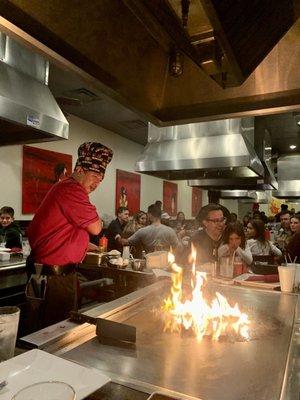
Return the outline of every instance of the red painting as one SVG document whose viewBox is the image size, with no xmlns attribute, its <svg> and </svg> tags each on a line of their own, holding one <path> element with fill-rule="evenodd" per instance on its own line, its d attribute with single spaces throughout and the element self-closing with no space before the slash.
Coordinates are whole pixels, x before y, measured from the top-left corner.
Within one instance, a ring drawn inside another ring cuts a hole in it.
<svg viewBox="0 0 300 400">
<path fill-rule="evenodd" d="M 141 178 L 139 174 L 129 172 L 116 169 L 116 211 L 120 207 L 127 207 L 131 215 L 134 214 L 140 210 L 140 198 Z"/>
<path fill-rule="evenodd" d="M 48 191 L 54 183 L 63 179 L 72 174 L 72 155 L 65 154 L 28 146 L 23 146 L 23 159 L 22 182 L 22 213 L 25 214 L 35 213 Z"/>
<path fill-rule="evenodd" d="M 177 214 L 177 201 L 178 185 L 174 183 L 166 181 L 163 181 L 163 211 L 168 213 L 171 216 L 176 216 Z"/>
<path fill-rule="evenodd" d="M 192 215 L 193 217 L 197 216 L 198 213 L 202 206 L 202 190 L 196 187 L 192 187 Z"/>
</svg>

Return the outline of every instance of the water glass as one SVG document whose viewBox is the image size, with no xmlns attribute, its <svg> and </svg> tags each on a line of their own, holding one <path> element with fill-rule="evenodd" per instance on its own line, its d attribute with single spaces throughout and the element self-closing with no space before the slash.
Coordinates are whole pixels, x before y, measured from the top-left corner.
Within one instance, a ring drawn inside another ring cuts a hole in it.
<svg viewBox="0 0 300 400">
<path fill-rule="evenodd" d="M 12 398 L 12 400 L 75 400 L 75 392 L 73 388 L 68 384 L 63 382 L 55 381 L 46 381 L 37 383 L 27 386 L 16 393 Z"/>
<path fill-rule="evenodd" d="M 232 261 L 230 257 L 220 257 L 219 261 L 220 267 L 220 275 L 227 278 L 233 278 L 233 266 L 231 261 Z"/>
<path fill-rule="evenodd" d="M 286 292 L 288 293 L 293 292 L 295 276 L 296 269 L 294 265 L 292 266 L 278 266 L 279 278 L 280 282 L 281 292 Z"/>
<path fill-rule="evenodd" d="M 8 307 L 0 307 L 0 362 L 8 359 L 13 357 L 14 355 L 16 341 L 20 314 L 20 309 L 17 307 L 12 307 L 6 306 Z"/>
<path fill-rule="evenodd" d="M 23 257 L 28 257 L 30 255 L 31 249 L 28 239 L 23 239 L 22 242 L 22 249 Z"/>
<path fill-rule="evenodd" d="M 6 236 L 4 235 L 0 235 L 0 247 L 5 247 L 6 245 Z"/>
<path fill-rule="evenodd" d="M 130 247 L 128 246 L 124 246 L 123 249 L 122 257 L 124 261 L 125 259 L 129 260 L 130 256 Z"/>
<path fill-rule="evenodd" d="M 294 263 L 287 263 L 287 266 L 290 267 L 295 267 L 295 272 L 294 287 L 296 291 L 299 291 L 300 279 L 300 264 Z"/>
</svg>

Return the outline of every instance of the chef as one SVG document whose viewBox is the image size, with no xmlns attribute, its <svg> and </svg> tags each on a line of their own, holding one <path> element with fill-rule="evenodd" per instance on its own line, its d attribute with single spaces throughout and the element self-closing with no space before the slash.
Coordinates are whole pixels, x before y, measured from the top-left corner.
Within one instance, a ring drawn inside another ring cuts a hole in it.
<svg viewBox="0 0 300 400">
<path fill-rule="evenodd" d="M 101 230 L 101 221 L 97 213 L 95 206 L 90 203 L 89 194 L 95 190 L 103 180 L 106 168 L 112 158 L 113 152 L 107 147 L 99 143 L 91 142 L 85 142 L 78 148 L 78 157 L 73 174 L 68 178 L 57 183 L 50 189 L 36 213 L 28 229 L 28 236 L 32 252 L 27 265 L 31 272 L 46 277 L 44 300 L 39 317 L 39 328 L 47 326 L 67 318 L 70 310 L 77 310 L 77 291 L 78 283 L 76 273 L 76 267 L 83 259 L 87 250 L 94 246 L 89 244 L 89 235 L 98 235 Z"/>
</svg>

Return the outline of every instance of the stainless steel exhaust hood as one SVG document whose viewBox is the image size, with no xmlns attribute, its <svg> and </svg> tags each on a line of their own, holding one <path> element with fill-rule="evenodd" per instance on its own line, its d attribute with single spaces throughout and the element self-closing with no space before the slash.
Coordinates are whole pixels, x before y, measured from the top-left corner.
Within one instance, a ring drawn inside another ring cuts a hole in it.
<svg viewBox="0 0 300 400">
<path fill-rule="evenodd" d="M 251 119 L 247 119 L 248 124 L 247 128 L 247 132 L 253 134 L 255 144 L 254 149 L 262 164 L 264 169 L 264 177 L 250 176 L 243 178 L 236 176 L 228 171 L 227 176 L 217 177 L 208 170 L 203 179 L 192 179 L 188 180 L 188 186 L 194 186 L 209 190 L 212 189 L 224 190 L 228 189 L 230 190 L 234 189 L 257 190 L 269 190 L 278 189 L 278 185 L 271 166 L 271 151 L 272 151 L 270 135 L 268 131 L 261 132 L 255 129 Z"/>
<path fill-rule="evenodd" d="M 268 191 L 258 191 L 254 192 L 256 197 L 256 200 L 254 200 L 256 203 L 263 204 L 268 204 L 271 198 L 271 192 L 270 190 Z M 253 203 L 253 201 L 252 199 L 242 199 L 241 202 L 244 203 Z"/>
<path fill-rule="evenodd" d="M 300 154 L 295 154 L 293 155 L 289 155 L 283 156 L 278 158 L 277 162 L 278 180 L 278 190 L 272 192 L 273 196 L 277 198 L 281 198 L 293 200 L 294 199 L 300 199 Z"/>
<path fill-rule="evenodd" d="M 212 178 L 208 172 L 205 179 L 192 179 L 188 180 L 188 186 L 194 187 L 199 187 L 206 190 L 214 189 L 225 190 L 231 190 L 235 189 L 240 190 L 272 190 L 278 188 L 278 184 L 275 178 L 273 172 L 269 168 L 265 166 L 265 175 L 263 178 L 257 177 L 237 178 L 233 176 L 226 178 Z"/>
<path fill-rule="evenodd" d="M 263 165 L 256 154 L 248 136 L 247 128 L 250 117 L 246 119 L 232 119 L 159 128 L 149 123 L 148 136 L 148 142 L 136 164 L 136 171 L 147 174 L 171 180 L 196 179 L 204 179 L 209 177 L 218 179 L 235 178 L 264 177 Z"/>
<path fill-rule="evenodd" d="M 47 85 L 48 81 L 49 63 L 39 55 L 33 53 L 20 44 L 4 34 L 0 32 L 0 145 L 6 145 L 43 142 L 68 138 L 69 125 L 64 115 L 56 102 Z"/>
<path fill-rule="evenodd" d="M 257 198 L 256 193 L 255 191 L 239 190 L 222 190 L 220 193 L 220 199 L 233 199 L 237 200 L 244 199 L 252 200 L 252 202 L 256 202 Z"/>
</svg>

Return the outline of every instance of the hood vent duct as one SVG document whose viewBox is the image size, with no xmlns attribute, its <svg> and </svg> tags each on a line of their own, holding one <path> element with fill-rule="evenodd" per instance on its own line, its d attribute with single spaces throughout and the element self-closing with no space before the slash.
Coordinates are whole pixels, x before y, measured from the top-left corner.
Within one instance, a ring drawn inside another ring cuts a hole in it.
<svg viewBox="0 0 300 400">
<path fill-rule="evenodd" d="M 49 63 L 39 55 L 32 52 L 20 44 L 4 34 L 0 32 L 0 145 L 9 145 L 16 144 L 33 143 L 56 140 L 68 138 L 69 125 L 64 115 L 56 102 L 47 85 L 48 83 Z"/>
<path fill-rule="evenodd" d="M 300 199 L 300 154 L 293 154 L 295 155 L 290 155 L 279 157 L 277 161 L 278 181 L 278 190 L 272 192 L 272 195 L 277 198 L 283 198 L 289 200 Z"/>
<path fill-rule="evenodd" d="M 174 180 L 193 179 L 204 179 L 255 178 L 264 176 L 264 168 L 253 148 L 251 135 L 254 131 L 248 129 L 250 119 L 253 123 L 253 117 L 243 119 L 232 119 L 166 127 L 157 127 L 149 123 L 148 132 L 148 142 L 136 164 L 136 171 L 166 179 Z"/>
</svg>

